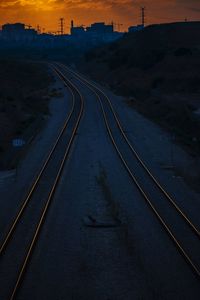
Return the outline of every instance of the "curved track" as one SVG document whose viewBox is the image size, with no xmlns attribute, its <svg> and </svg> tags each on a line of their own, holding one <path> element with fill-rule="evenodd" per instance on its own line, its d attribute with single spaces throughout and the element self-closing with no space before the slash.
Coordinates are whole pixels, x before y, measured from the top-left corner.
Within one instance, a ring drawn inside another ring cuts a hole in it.
<svg viewBox="0 0 200 300">
<path fill-rule="evenodd" d="M 23 279 L 24 274 L 29 264 L 34 248 L 37 244 L 41 230 L 45 223 L 49 209 L 60 181 L 65 164 L 69 156 L 70 150 L 72 145 L 82 117 L 84 109 L 84 99 L 80 93 L 70 80 L 66 78 L 64 74 L 55 66 L 51 65 L 52 68 L 68 88 L 72 95 L 72 107 L 56 140 L 39 173 L 34 180 L 30 190 L 24 200 L 18 212 L 2 242 L 0 249 L 1 259 L 0 263 L 1 273 L 6 275 L 5 284 L 1 281 L 0 299 L 3 300 L 14 299 L 19 289 Z M 9 265 L 11 264 L 13 269 L 9 270 Z M 8 273 L 12 278 L 7 279 Z"/>
<path fill-rule="evenodd" d="M 176 202 L 161 185 L 148 168 L 134 148 L 124 131 L 118 116 L 110 100 L 102 89 L 92 82 L 87 80 L 86 78 L 70 69 L 63 64 L 57 63 L 57 65 L 64 71 L 71 75 L 82 84 L 86 86 L 95 94 L 99 101 L 108 134 L 117 153 L 127 172 L 145 200 L 177 248 L 199 279 L 200 277 L 200 262 L 199 258 L 200 246 L 199 239 L 200 235 L 200 231 L 192 221 L 178 205 Z M 133 162 L 133 157 L 137 163 Z"/>
</svg>

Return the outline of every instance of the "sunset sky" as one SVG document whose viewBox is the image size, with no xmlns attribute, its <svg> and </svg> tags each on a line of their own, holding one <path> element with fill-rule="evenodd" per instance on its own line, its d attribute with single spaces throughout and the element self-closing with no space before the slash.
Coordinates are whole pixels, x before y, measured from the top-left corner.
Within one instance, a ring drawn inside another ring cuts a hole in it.
<svg viewBox="0 0 200 300">
<path fill-rule="evenodd" d="M 183 20 L 187 17 L 190 20 L 200 20 L 200 0 L 134 0 L 64 0 L 0 0 L 0 21 L 1 25 L 5 23 L 20 22 L 33 25 L 35 28 L 38 24 L 47 31 L 54 31 L 58 30 L 59 17 L 65 17 L 65 32 L 69 31 L 70 20 L 74 19 L 76 25 L 87 25 L 92 22 L 99 21 L 111 22 L 112 20 L 117 23 L 122 24 L 121 30 L 126 30 L 128 26 L 139 23 L 140 9 L 142 5 L 146 6 L 147 22 L 148 24 L 155 23 L 175 21 L 179 21 Z"/>
</svg>

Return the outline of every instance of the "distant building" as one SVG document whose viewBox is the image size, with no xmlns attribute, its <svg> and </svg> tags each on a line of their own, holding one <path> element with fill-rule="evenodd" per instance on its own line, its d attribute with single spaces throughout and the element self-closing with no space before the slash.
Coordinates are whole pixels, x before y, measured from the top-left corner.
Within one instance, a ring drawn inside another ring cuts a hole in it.
<svg viewBox="0 0 200 300">
<path fill-rule="evenodd" d="M 36 40 L 34 40 L 34 43 L 32 43 L 34 47 L 45 48 L 55 48 L 53 49 L 57 48 L 64 47 L 67 45 L 68 45 L 69 38 L 70 36 L 66 34 L 60 35 L 54 35 L 46 33 L 41 33 L 43 34 L 38 35 Z"/>
<path fill-rule="evenodd" d="M 107 26 L 104 22 L 94 23 L 89 26 L 85 28 L 84 27 L 83 25 L 78 27 L 74 26 L 74 23 L 72 19 L 71 24 L 71 42 L 75 45 L 81 45 L 82 49 L 87 49 L 101 45 L 107 43 L 109 43 L 118 39 L 122 36 L 123 36 L 123 33 L 115 32 L 114 33 L 114 28 L 113 24 Z"/>
<path fill-rule="evenodd" d="M 113 24 L 109 25 L 107 25 L 103 22 L 99 22 L 101 23 L 97 23 L 91 24 L 91 26 L 86 28 L 86 31 L 89 41 L 90 39 L 91 45 L 97 46 L 103 44 L 112 42 L 122 37 L 123 35 L 123 33 L 114 31 L 114 26 Z"/>
<path fill-rule="evenodd" d="M 70 32 L 71 30 L 71 35 L 74 36 L 79 37 L 85 34 L 85 28 L 82 26 L 75 27 L 74 25 L 74 21 L 72 19 L 71 24 L 71 28 Z"/>
<path fill-rule="evenodd" d="M 33 29 L 27 29 L 25 28 L 25 24 L 20 23 L 16 23 L 14 24 L 4 24 L 2 27 L 2 38 L 11 41 L 32 41 L 37 35 L 37 31 Z"/>
<path fill-rule="evenodd" d="M 74 36 L 83 36 L 81 35 L 85 34 L 85 30 L 84 27 L 80 26 L 81 27 L 75 27 L 71 28 L 71 35 Z"/>
<path fill-rule="evenodd" d="M 113 33 L 114 29 L 113 30 L 113 25 L 107 25 L 103 22 L 98 22 L 100 23 L 95 23 L 91 24 L 91 26 L 86 28 L 86 31 L 88 32 L 97 33 L 95 34 L 100 34 Z"/>
<path fill-rule="evenodd" d="M 132 26 L 128 28 L 128 32 L 135 32 L 140 31 L 144 29 L 144 25 L 142 24 L 140 25 Z"/>
<path fill-rule="evenodd" d="M 0 34 L 0 41 L 1 39 L 0 48 L 13 47 L 18 47 L 24 46 L 40 48 L 48 48 L 52 49 L 57 48 L 68 47 L 73 46 L 73 49 L 77 49 L 79 51 L 86 51 L 94 47 L 100 46 L 104 44 L 112 42 L 122 37 L 124 33 L 114 31 L 113 24 L 107 25 L 103 22 L 95 23 L 85 29 L 84 25 L 78 26 L 74 26 L 74 22 L 71 20 L 71 35 L 59 35 L 51 32 L 47 33 L 40 33 L 39 29 L 38 32 L 34 29 L 31 29 L 31 26 L 28 26 L 22 23 L 9 24 L 5 24 L 2 26 L 2 30 Z"/>
</svg>

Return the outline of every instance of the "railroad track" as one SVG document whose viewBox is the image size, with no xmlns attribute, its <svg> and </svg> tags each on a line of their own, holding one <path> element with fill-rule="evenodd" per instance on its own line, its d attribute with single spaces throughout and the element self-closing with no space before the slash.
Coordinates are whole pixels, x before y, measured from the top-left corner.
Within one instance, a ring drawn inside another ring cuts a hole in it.
<svg viewBox="0 0 200 300">
<path fill-rule="evenodd" d="M 57 63 L 56 65 L 60 67 L 67 74 L 73 75 L 75 79 L 90 89 L 96 96 L 100 104 L 107 132 L 114 147 L 122 163 L 129 175 L 131 179 L 154 214 L 161 224 L 168 235 L 193 271 L 199 280 L 200 278 L 200 233 L 199 229 L 176 202 L 161 185 L 143 161 L 128 138 L 122 126 L 118 116 L 113 106 L 111 101 L 102 89 L 92 82 L 78 73 L 75 72 L 63 64 Z"/>
<path fill-rule="evenodd" d="M 41 230 L 45 224 L 48 212 L 60 181 L 65 164 L 69 156 L 70 150 L 72 145 L 82 117 L 84 109 L 84 100 L 78 89 L 75 86 L 53 63 L 51 66 L 57 75 L 64 83 L 68 88 L 72 96 L 72 104 L 71 109 L 57 138 L 40 171 L 36 177 L 15 218 L 9 228 L 0 246 L 0 261 L 1 279 L 0 300 L 14 300 L 21 285 L 26 271 L 31 259 L 34 249 L 38 243 Z"/>
</svg>

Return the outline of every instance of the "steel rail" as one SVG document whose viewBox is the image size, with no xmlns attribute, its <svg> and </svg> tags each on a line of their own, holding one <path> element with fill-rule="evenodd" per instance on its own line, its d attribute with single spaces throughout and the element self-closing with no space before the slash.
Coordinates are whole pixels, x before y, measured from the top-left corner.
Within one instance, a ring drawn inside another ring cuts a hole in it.
<svg viewBox="0 0 200 300">
<path fill-rule="evenodd" d="M 106 113 L 100 96 L 92 86 L 92 84 L 86 85 L 88 84 L 85 84 L 85 80 L 82 80 L 80 76 L 76 76 L 76 73 L 72 71 L 68 71 L 75 74 L 75 77 L 79 79 L 79 81 L 83 83 L 95 94 L 99 101 L 103 115 L 103 116 L 107 131 L 109 135 L 113 145 L 116 150 L 119 157 L 128 173 L 148 205 L 149 205 L 153 212 L 155 214 L 159 221 L 167 232 L 169 236 L 174 243 L 177 248 L 193 271 L 197 276 L 200 280 L 200 271 L 199 267 L 197 267 L 190 256 L 186 251 L 181 245 L 180 241 L 176 238 L 174 234 L 170 228 L 166 223 L 146 193 L 143 189 L 133 173 L 132 172 L 127 163 L 115 141 L 115 139 L 112 133 Z M 65 67 L 64 65 L 65 69 L 69 69 Z"/>
<path fill-rule="evenodd" d="M 191 228 L 200 239 L 200 232 L 198 228 L 196 226 L 189 218 L 186 214 L 178 205 L 175 201 L 169 194 L 161 185 L 155 177 L 141 158 L 138 153 L 133 147 L 130 141 L 125 133 L 120 121 L 109 98 L 108 97 L 104 92 L 104 91 L 100 89 L 97 85 L 93 83 L 94 84 L 91 83 L 86 79 L 62 64 L 60 64 L 61 66 L 67 70 L 72 73 L 81 80 L 87 83 L 90 87 L 94 88 L 102 94 L 106 99 L 110 107 L 116 121 L 117 125 L 125 140 L 134 155 L 139 162 L 150 177 L 172 205 L 183 218 L 185 221 Z"/>
<path fill-rule="evenodd" d="M 15 285 L 9 298 L 9 300 L 14 300 L 17 293 L 20 287 L 25 271 L 26 270 L 35 246 L 42 228 L 46 219 L 48 210 L 51 204 L 57 188 L 62 175 L 63 170 L 67 159 L 68 157 L 74 140 L 83 114 L 84 108 L 84 99 L 82 95 L 76 87 L 70 80 L 66 79 L 64 75 L 57 69 L 56 69 L 59 74 L 60 72 L 61 77 L 65 82 L 68 81 L 72 87 L 76 90 L 80 98 L 81 102 L 80 110 L 74 127 L 73 128 L 71 136 L 68 144 L 62 161 L 60 167 L 53 185 L 51 190 L 49 194 L 40 218 L 37 225 L 34 233 L 33 238 L 28 248 L 23 262 L 19 271 Z"/>
<path fill-rule="evenodd" d="M 0 246 L 0 256 L 2 255 L 17 225 L 25 210 L 28 205 L 35 190 L 38 184 L 52 157 L 52 156 L 56 149 L 58 144 L 64 133 L 74 111 L 75 103 L 75 98 L 73 93 L 70 87 L 68 87 L 68 88 L 72 95 L 72 105 L 71 109 L 57 138 L 55 143 L 49 153 L 43 165 L 35 179 L 28 193 L 19 210 L 17 214 L 11 224 L 8 231 L 5 236 Z M 55 69 L 56 74 L 61 78 L 59 74 Z"/>
</svg>

